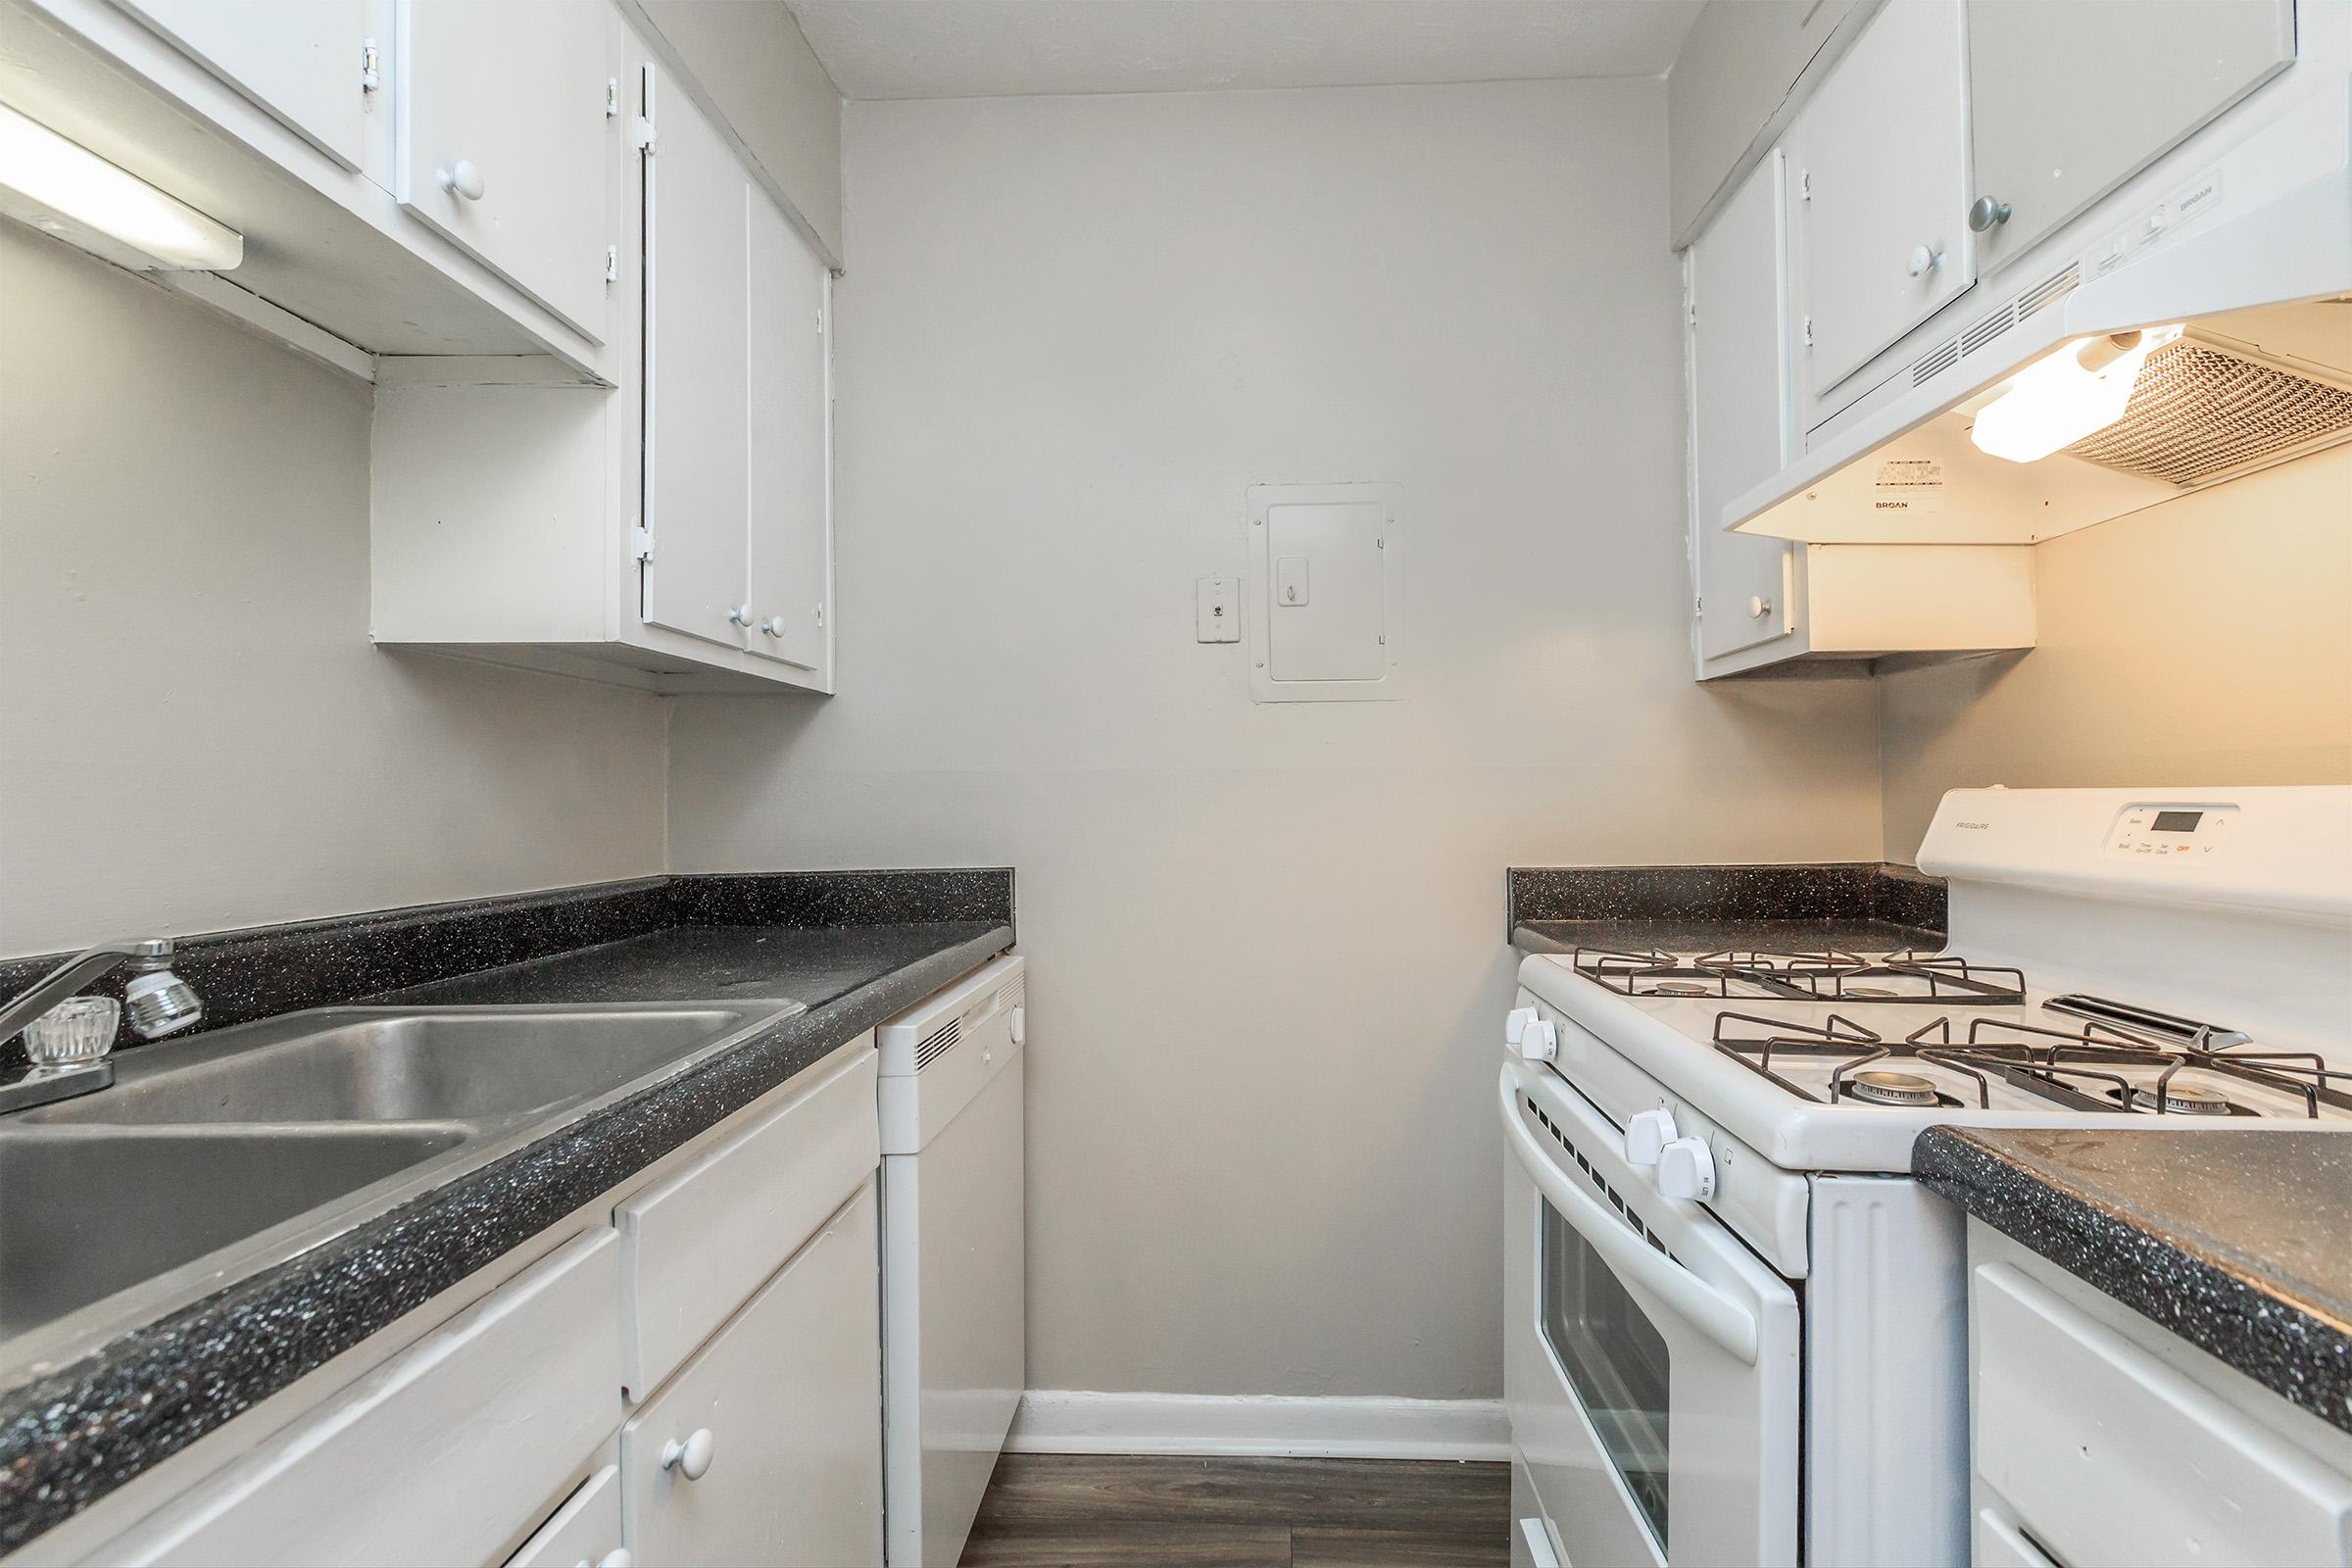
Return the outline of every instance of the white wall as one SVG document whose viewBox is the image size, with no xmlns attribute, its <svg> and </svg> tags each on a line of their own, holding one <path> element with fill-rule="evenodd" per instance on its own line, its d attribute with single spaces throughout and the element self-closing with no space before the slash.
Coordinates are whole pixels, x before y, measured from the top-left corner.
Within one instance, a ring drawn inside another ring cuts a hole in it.
<svg viewBox="0 0 2352 1568">
<path fill-rule="evenodd" d="M 368 389 L 28 229 L 0 220 L 0 955 L 33 954 L 111 935 L 179 933 L 657 872 L 662 868 L 664 710 L 659 699 L 568 681 L 377 652 L 368 641 Z"/>
<path fill-rule="evenodd" d="M 1880 844 L 1875 691 L 1867 681 L 1697 686 L 1689 679 L 1676 264 L 1666 247 L 1664 85 L 1655 80 L 847 105 L 852 269 L 836 292 L 842 695 L 822 705 L 682 699 L 672 720 L 671 857 L 677 870 L 950 863 L 1014 864 L 1031 977 L 1031 1385 L 1101 1390 L 1482 1396 L 1499 1387 L 1498 1150 L 1492 1076 L 1514 965 L 1502 934 L 1501 870 L 1513 862 L 1874 858 Z M 1403 644 L 1411 695 L 1396 705 L 1251 706 L 1243 648 L 1193 642 L 1194 577 L 1242 569 L 1250 483 L 1389 479 L 1408 486 Z"/>
<path fill-rule="evenodd" d="M 2336 450 L 2047 542 L 2034 550 L 2040 644 L 2031 654 L 1921 668 L 1882 678 L 1886 857 L 1909 863 L 1944 789 L 2001 783 L 2017 787 L 2179 786 L 2352 783 L 2352 450 Z"/>
</svg>

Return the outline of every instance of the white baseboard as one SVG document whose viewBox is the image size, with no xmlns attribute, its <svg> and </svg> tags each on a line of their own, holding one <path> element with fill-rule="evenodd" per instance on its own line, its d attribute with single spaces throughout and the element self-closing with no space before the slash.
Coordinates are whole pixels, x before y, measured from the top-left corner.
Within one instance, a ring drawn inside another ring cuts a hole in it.
<svg viewBox="0 0 2352 1568">
<path fill-rule="evenodd" d="M 1440 1400 L 1364 1396 L 1209 1396 L 1032 1390 L 1024 1395 L 1005 1446 L 1008 1451 L 1046 1453 L 1126 1453 L 1228 1456 L 1266 1455 L 1472 1460 L 1506 1460 L 1509 1456 L 1508 1423 L 1500 1400 Z"/>
</svg>

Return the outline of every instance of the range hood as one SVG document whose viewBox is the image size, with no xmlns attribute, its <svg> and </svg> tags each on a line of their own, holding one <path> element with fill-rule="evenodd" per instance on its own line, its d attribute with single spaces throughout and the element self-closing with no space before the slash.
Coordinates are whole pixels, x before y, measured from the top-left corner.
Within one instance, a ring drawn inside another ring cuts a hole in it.
<svg viewBox="0 0 2352 1568">
<path fill-rule="evenodd" d="M 1953 309 L 1961 324 L 1943 326 L 1886 387 L 1860 400 L 1863 412 L 1829 422 L 1795 464 L 1728 505 L 1720 522 L 1728 529 L 1817 543 L 2026 544 L 2041 541 L 2352 441 L 2352 170 L 2344 106 L 2335 105 L 2325 172 L 2275 170 L 2311 175 L 2246 212 L 2095 277 L 2098 257 L 2066 257 L 2022 285 L 2006 270 L 1998 279 L 2015 291 L 1988 309 Z"/>
</svg>

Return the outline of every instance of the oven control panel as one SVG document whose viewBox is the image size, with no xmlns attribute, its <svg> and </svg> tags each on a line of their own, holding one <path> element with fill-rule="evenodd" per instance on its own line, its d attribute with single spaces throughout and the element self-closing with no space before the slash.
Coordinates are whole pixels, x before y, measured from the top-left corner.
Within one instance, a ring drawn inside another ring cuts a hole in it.
<svg viewBox="0 0 2352 1568">
<path fill-rule="evenodd" d="M 2158 802 L 2133 802 L 2119 811 L 2107 839 L 2107 853 L 2149 861 L 2195 862 L 2225 851 L 2238 808 L 2230 805 Z"/>
</svg>

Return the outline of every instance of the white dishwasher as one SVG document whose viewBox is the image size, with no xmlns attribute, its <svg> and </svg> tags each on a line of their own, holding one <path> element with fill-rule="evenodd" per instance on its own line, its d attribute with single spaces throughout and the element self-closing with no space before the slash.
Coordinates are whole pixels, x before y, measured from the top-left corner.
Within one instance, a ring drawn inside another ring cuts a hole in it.
<svg viewBox="0 0 2352 1568">
<path fill-rule="evenodd" d="M 884 1025 L 878 1030 L 882 1189 L 885 1527 L 887 1562 L 894 1568 L 947 1568 L 957 1561 L 1025 1385 L 1024 1250 L 1024 959 L 1004 956 Z"/>
</svg>

